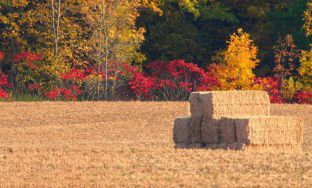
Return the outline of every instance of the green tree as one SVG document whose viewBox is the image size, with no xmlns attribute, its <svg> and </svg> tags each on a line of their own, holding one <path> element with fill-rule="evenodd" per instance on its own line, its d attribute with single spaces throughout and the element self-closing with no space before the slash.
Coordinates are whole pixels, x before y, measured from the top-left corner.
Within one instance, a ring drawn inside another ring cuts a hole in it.
<svg viewBox="0 0 312 188">
<path fill-rule="evenodd" d="M 141 49 L 147 56 L 149 61 L 158 60 L 169 61 L 173 59 L 182 59 L 202 65 L 209 64 L 210 62 L 210 58 L 214 53 L 215 51 L 225 47 L 226 45 L 224 41 L 232 31 L 234 31 L 233 23 L 237 23 L 239 21 L 230 13 L 230 9 L 215 1 L 181 1 L 171 0 L 169 1 L 164 1 L 159 5 L 164 14 L 160 15 L 155 14 L 150 11 L 142 11 L 139 19 L 138 20 L 138 25 L 145 27 L 147 31 L 145 35 L 146 39 Z"/>
</svg>

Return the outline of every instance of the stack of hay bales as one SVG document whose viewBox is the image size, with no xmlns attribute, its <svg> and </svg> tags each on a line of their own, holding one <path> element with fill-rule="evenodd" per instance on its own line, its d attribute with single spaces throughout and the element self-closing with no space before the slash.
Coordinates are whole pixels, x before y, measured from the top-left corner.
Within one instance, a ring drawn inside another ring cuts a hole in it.
<svg viewBox="0 0 312 188">
<path fill-rule="evenodd" d="M 303 122 L 298 118 L 294 117 L 270 116 L 270 102 L 268 94 L 263 91 L 213 91 L 211 92 L 195 92 L 190 94 L 190 108 L 191 116 L 177 118 L 174 123 L 173 136 L 174 141 L 177 147 L 183 147 L 204 146 L 214 148 L 245 149 L 252 148 L 282 148 L 301 149 L 303 128 Z"/>
</svg>

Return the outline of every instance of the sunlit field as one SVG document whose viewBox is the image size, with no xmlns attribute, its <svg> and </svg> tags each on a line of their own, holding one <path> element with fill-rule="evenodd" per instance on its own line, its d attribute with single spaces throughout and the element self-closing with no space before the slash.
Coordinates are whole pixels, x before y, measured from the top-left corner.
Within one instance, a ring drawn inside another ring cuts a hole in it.
<svg viewBox="0 0 312 188">
<path fill-rule="evenodd" d="M 175 117 L 188 114 L 188 102 L 182 102 L 50 102 L 16 103 L 0 103 L 0 186 L 25 187 L 59 186 L 66 187 L 110 187 L 129 186 L 158 187 L 175 187 L 179 186 L 192 187 L 221 186 L 239 187 L 244 186 L 302 186 L 307 187 L 312 184 L 312 105 L 272 105 L 272 113 L 276 115 L 283 115 L 300 116 L 305 120 L 304 135 L 304 151 L 300 153 L 268 153 L 199 149 L 175 149 L 172 137 L 172 123 Z"/>
</svg>

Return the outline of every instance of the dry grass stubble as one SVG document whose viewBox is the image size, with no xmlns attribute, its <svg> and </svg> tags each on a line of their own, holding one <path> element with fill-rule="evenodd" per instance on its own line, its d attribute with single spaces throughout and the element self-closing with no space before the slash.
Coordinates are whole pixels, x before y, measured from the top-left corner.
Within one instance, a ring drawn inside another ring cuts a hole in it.
<svg viewBox="0 0 312 188">
<path fill-rule="evenodd" d="M 272 105 L 272 115 L 291 115 L 300 116 L 305 120 L 304 135 L 304 153 L 264 153 L 198 149 L 174 149 L 174 144 L 172 138 L 172 123 L 176 116 L 188 115 L 188 102 L 103 102 L 57 103 L 43 102 L 41 103 L 0 103 L 0 186 L 32 186 L 39 187 L 44 185 L 73 187 L 80 186 L 96 187 L 111 186 L 151 186 L 157 187 L 170 186 L 229 186 L 233 187 L 244 186 L 307 186 L 312 185 L 312 117 L 312 106 L 288 105 Z"/>
</svg>

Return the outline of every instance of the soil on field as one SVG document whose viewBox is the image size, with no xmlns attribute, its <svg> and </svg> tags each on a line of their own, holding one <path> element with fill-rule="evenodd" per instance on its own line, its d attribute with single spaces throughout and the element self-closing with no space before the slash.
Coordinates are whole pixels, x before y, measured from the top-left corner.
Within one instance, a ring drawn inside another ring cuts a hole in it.
<svg viewBox="0 0 312 188">
<path fill-rule="evenodd" d="M 304 134 L 304 151 L 299 153 L 269 153 L 198 149 L 175 149 L 172 137 L 172 123 L 175 117 L 188 114 L 188 103 L 184 102 L 60 102 L 42 102 L 40 103 L 0 103 L 0 183 L 1 187 L 9 186 L 14 187 L 109 187 L 132 186 L 155 187 L 175 187 L 179 186 L 194 187 L 220 186 L 225 187 L 259 186 L 268 187 L 282 186 L 289 187 L 297 186 L 310 187 L 312 183 L 312 105 L 272 105 L 272 114 L 298 116 L 302 117 L 305 121 Z"/>
</svg>

